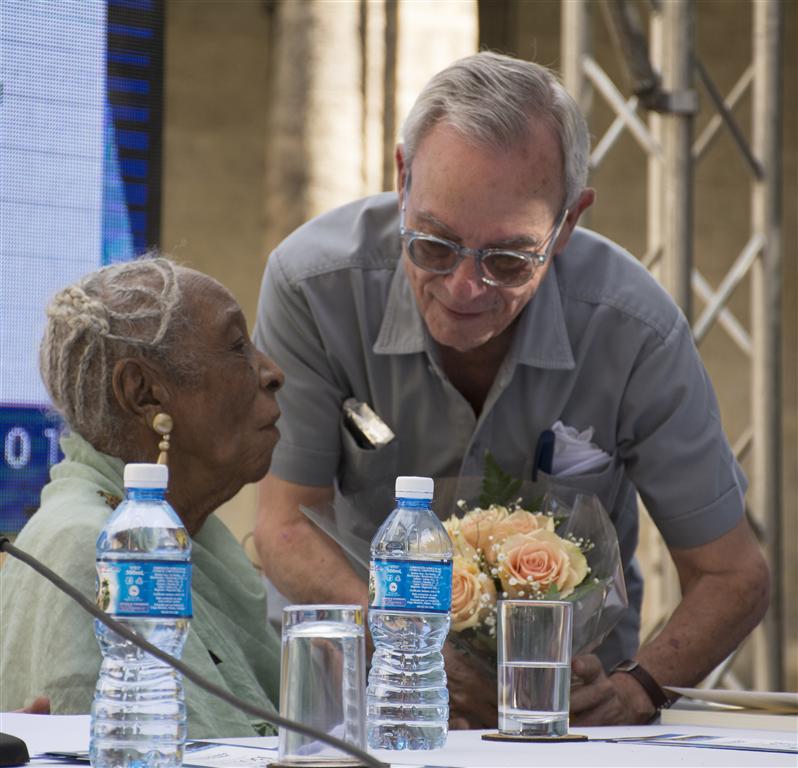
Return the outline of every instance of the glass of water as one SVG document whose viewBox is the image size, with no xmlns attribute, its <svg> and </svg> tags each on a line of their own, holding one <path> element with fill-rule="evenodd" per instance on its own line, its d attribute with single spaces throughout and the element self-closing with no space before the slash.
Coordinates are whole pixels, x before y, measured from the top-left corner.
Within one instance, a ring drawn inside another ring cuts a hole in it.
<svg viewBox="0 0 798 768">
<path fill-rule="evenodd" d="M 566 736 L 568 729 L 572 627 L 572 603 L 550 600 L 505 600 L 498 603 L 498 728 L 500 733 L 508 735 L 538 737 Z"/>
<path fill-rule="evenodd" d="M 281 715 L 365 749 L 365 639 L 362 607 L 358 605 L 294 605 L 283 608 L 280 707 Z M 320 741 L 281 727 L 279 731 L 279 764 L 293 766 L 322 765 L 330 767 L 358 764 L 356 759 Z"/>
</svg>

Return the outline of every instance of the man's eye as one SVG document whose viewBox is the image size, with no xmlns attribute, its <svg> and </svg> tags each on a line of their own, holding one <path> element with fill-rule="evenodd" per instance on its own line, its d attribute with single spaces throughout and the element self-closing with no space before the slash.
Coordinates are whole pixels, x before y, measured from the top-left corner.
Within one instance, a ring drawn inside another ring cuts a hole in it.
<svg viewBox="0 0 798 768">
<path fill-rule="evenodd" d="M 420 262 L 422 266 L 434 268 L 447 268 L 456 260 L 456 255 L 452 248 L 443 243 L 437 241 L 419 238 L 413 242 L 414 255 L 417 262 Z"/>
<path fill-rule="evenodd" d="M 248 340 L 243 336 L 236 340 L 236 342 L 231 346 L 232 351 L 237 352 L 243 352 L 246 348 L 248 344 Z"/>
</svg>

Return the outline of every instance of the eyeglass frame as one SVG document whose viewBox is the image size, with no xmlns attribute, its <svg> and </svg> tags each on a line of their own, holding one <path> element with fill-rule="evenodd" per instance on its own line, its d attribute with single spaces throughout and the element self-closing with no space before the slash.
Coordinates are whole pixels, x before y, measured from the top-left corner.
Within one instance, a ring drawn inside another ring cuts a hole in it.
<svg viewBox="0 0 798 768">
<path fill-rule="evenodd" d="M 446 275 L 454 273 L 466 257 L 472 254 L 475 258 L 477 272 L 482 282 L 492 287 L 505 288 L 520 287 L 532 280 L 540 267 L 551 257 L 553 248 L 560 234 L 569 212 L 569 208 L 564 206 L 547 237 L 548 243 L 543 252 L 523 251 L 506 248 L 469 248 L 440 237 L 408 228 L 404 226 L 406 210 L 407 193 L 410 187 L 410 174 L 408 173 L 402 192 L 402 205 L 400 211 L 400 237 L 407 247 L 408 256 L 413 264 L 419 268 L 432 274 Z M 482 261 L 486 257 L 497 253 L 508 254 L 533 264 L 533 269 L 522 282 L 509 284 L 500 282 L 488 276 L 483 267 Z M 430 242 L 437 243 L 450 249 L 457 258 L 451 268 L 443 270 L 433 269 L 418 263 L 413 259 L 411 245 L 417 238 Z"/>
</svg>

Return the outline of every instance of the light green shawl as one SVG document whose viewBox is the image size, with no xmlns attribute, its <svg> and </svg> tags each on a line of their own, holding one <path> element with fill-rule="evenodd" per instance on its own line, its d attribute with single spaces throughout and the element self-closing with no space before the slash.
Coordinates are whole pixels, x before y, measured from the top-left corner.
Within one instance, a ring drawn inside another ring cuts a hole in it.
<svg viewBox="0 0 798 768">
<path fill-rule="evenodd" d="M 280 641 L 266 619 L 266 600 L 260 577 L 233 536 L 215 515 L 211 515 L 192 542 L 192 597 L 194 616 L 182 659 L 203 676 L 249 702 L 273 711 L 279 696 Z M 41 694 L 50 697 L 53 714 L 89 713 L 101 659 L 91 616 L 26 565 L 8 558 L 0 573 L 0 712 L 22 707 Z M 93 600 L 95 589 L 95 543 L 111 509 L 103 495 L 123 496 L 122 461 L 100 453 L 75 433 L 60 440 L 66 459 L 51 469 L 51 482 L 42 490 L 42 505 L 21 532 L 15 544 L 42 561 Z M 190 738 L 248 736 L 265 733 L 265 726 L 186 681 L 185 686 Z"/>
</svg>

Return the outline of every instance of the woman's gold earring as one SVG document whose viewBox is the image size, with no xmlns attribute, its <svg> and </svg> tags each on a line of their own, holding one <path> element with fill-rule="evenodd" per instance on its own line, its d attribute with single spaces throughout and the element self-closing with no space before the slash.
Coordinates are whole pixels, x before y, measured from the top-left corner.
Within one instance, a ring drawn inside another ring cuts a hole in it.
<svg viewBox="0 0 798 768">
<path fill-rule="evenodd" d="M 155 432 L 159 434 L 162 438 L 158 445 L 160 452 L 157 462 L 159 464 L 168 464 L 168 453 L 170 446 L 170 436 L 173 426 L 173 421 L 171 416 L 162 412 L 155 415 L 153 419 L 152 426 Z"/>
</svg>

